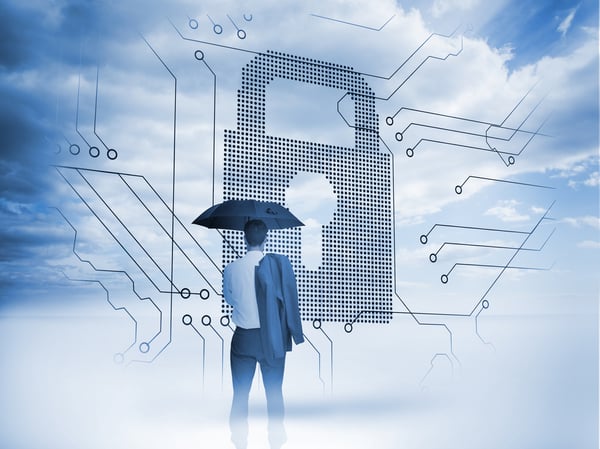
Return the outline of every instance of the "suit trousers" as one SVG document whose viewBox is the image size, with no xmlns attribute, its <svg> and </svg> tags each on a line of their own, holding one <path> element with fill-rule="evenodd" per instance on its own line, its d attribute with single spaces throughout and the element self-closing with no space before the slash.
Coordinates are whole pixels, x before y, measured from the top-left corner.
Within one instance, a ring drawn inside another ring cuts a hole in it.
<svg viewBox="0 0 600 449">
<path fill-rule="evenodd" d="M 284 415 L 284 408 L 282 387 L 285 364 L 285 356 L 271 361 L 266 360 L 261 342 L 260 329 L 245 329 L 237 327 L 232 338 L 230 356 L 233 391 L 233 397 L 230 418 L 231 439 L 237 449 L 245 449 L 247 445 L 248 427 L 248 407 L 249 395 L 257 364 L 260 366 L 267 403 L 269 440 L 272 449 L 278 449 L 286 440 L 285 428 L 283 423 Z"/>
</svg>

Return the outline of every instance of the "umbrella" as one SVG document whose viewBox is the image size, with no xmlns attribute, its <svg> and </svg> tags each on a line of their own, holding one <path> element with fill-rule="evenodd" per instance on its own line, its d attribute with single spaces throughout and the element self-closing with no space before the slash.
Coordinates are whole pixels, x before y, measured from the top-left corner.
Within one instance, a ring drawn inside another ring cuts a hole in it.
<svg viewBox="0 0 600 449">
<path fill-rule="evenodd" d="M 268 229 L 282 229 L 305 225 L 288 210 L 288 209 L 277 203 L 273 202 L 253 200 L 228 200 L 209 208 L 194 220 L 192 223 L 210 228 L 238 230 L 243 230 L 245 223 L 251 219 L 260 219 L 267 225 Z"/>
</svg>

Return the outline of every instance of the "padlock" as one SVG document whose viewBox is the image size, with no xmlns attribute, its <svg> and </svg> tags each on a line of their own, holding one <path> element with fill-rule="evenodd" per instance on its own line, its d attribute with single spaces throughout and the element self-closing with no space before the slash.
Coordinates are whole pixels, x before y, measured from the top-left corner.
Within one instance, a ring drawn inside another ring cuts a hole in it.
<svg viewBox="0 0 600 449">
<path fill-rule="evenodd" d="M 224 199 L 256 199 L 287 204 L 285 195 L 291 181 L 299 171 L 323 174 L 329 180 L 337 197 L 337 208 L 330 223 L 323 226 L 322 241 L 322 261 L 317 270 L 307 270 L 301 263 L 301 233 L 298 228 L 270 231 L 267 250 L 288 255 L 293 265 L 297 280 L 301 315 L 304 320 L 343 322 L 388 323 L 392 317 L 393 275 L 392 161 L 391 153 L 379 151 L 379 120 L 375 110 L 374 94 L 362 75 L 347 66 L 276 52 L 268 51 L 253 58 L 242 70 L 242 85 L 238 93 L 237 130 L 225 130 L 224 149 Z M 348 124 L 348 132 L 355 132 L 355 147 L 351 148 L 268 135 L 265 131 L 266 90 L 270 82 L 279 78 L 340 90 L 340 97 L 348 95 L 355 105 L 355 124 Z M 225 231 L 223 246 L 223 265 L 244 253 L 243 235 L 238 231 Z M 223 302 L 223 313 L 229 312 L 228 306 Z"/>
</svg>

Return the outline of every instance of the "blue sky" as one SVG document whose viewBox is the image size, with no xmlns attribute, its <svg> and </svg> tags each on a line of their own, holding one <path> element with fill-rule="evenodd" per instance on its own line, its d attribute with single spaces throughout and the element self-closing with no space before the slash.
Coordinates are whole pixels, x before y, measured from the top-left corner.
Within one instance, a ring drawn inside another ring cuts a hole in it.
<svg viewBox="0 0 600 449">
<path fill-rule="evenodd" d="M 548 54 L 560 54 L 572 50 L 575 41 L 581 37 L 581 27 L 595 27 L 598 6 L 592 2 L 579 2 L 555 1 L 553 2 L 512 2 L 500 13 L 496 16 L 490 26 L 489 38 L 491 44 L 496 46 L 509 45 L 515 49 L 515 57 L 510 64 L 514 67 L 526 63 L 532 62 Z"/>
<path fill-rule="evenodd" d="M 571 366 L 597 359 L 597 322 L 600 258 L 598 103 L 598 5 L 597 1 L 423 0 L 415 1 L 367 0 L 329 1 L 168 2 L 40 0 L 24 2 L 9 0 L 0 4 L 0 126 L 2 149 L 0 156 L 0 315 L 64 315 L 84 313 L 118 316 L 122 348 L 126 346 L 136 321 L 136 345 L 126 351 L 126 361 L 170 357 L 171 346 L 191 342 L 179 314 L 220 317 L 220 271 L 222 243 L 218 233 L 188 224 L 203 210 L 222 197 L 223 132 L 236 127 L 236 96 L 242 69 L 255 52 L 273 50 L 348 65 L 363 74 L 377 96 L 380 136 L 394 156 L 395 284 L 401 302 L 395 302 L 395 310 L 439 314 L 468 314 L 485 299 L 490 305 L 476 322 L 463 326 L 442 315 L 422 320 L 437 326 L 405 326 L 402 316 L 390 328 L 400 336 L 376 327 L 365 330 L 364 347 L 377 347 L 381 332 L 412 366 L 414 377 L 420 380 L 435 353 L 461 354 L 461 340 L 469 348 L 466 365 L 477 365 L 474 324 L 518 361 L 532 355 L 507 337 L 493 320 L 511 316 L 512 324 L 541 315 L 597 317 L 580 342 L 587 352 Z M 353 143 L 334 106 L 335 95 L 281 81 L 268 94 L 269 132 L 317 141 Z M 289 195 L 290 200 L 308 196 L 305 219 L 312 223 L 331 214 L 330 190 L 301 183 Z M 171 306 L 168 293 L 171 246 L 168 236 L 172 218 L 161 199 L 176 210 L 175 234 L 182 251 L 174 251 L 174 284 L 189 287 L 194 296 L 187 303 L 177 296 Z M 484 132 L 504 155 L 519 153 L 508 167 L 496 153 L 467 148 L 485 148 Z M 558 347 L 578 325 L 563 320 L 550 345 Z M 356 337 L 331 324 L 341 348 Z M 553 352 L 547 347 L 537 367 L 543 373 L 549 366 Z M 177 150 L 175 194 L 172 198 L 172 151 Z M 442 324 L 456 335 L 451 349 L 445 334 L 438 338 Z M 140 341 L 156 341 L 147 353 L 139 350 Z M 532 228 L 533 233 L 513 260 L 512 255 Z M 423 338 L 419 348 L 405 346 L 405 342 Z M 568 349 L 561 347 L 555 357 L 569 359 Z M 460 196 L 453 189 L 470 177 Z M 99 148 L 98 158 L 89 156 L 89 145 Z M 439 249 L 437 262 L 431 263 L 428 256 Z M 427 246 L 418 237 L 431 231 Z M 236 35 L 236 26 L 247 33 L 243 40 Z M 108 148 L 116 149 L 114 161 L 107 157 Z M 215 34 L 212 21 L 222 26 L 222 33 Z M 386 117 L 395 115 L 393 127 L 386 124 Z M 439 277 L 452 270 L 445 285 Z M 468 227 L 501 229 L 495 233 Z M 552 203 L 547 219 L 536 226 Z M 111 172 L 130 173 L 124 180 Z M 178 102 L 174 130 L 174 99 Z M 316 256 L 312 246 L 304 257 Z M 155 213 L 155 221 L 140 201 Z M 412 158 L 405 151 L 416 146 Z M 425 42 L 413 58 L 406 59 Z M 513 268 L 501 269 L 510 260 Z"/>
</svg>

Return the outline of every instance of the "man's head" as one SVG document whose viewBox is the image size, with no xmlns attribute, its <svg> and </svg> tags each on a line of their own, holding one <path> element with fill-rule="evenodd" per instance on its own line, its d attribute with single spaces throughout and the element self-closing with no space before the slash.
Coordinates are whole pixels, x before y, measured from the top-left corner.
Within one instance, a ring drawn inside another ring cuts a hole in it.
<svg viewBox="0 0 600 449">
<path fill-rule="evenodd" d="M 266 225 L 262 220 L 254 219 L 255 220 L 250 220 L 245 224 L 244 229 L 245 238 L 247 242 L 248 246 L 255 247 L 262 245 L 265 241 L 267 234 L 268 229 Z"/>
</svg>

